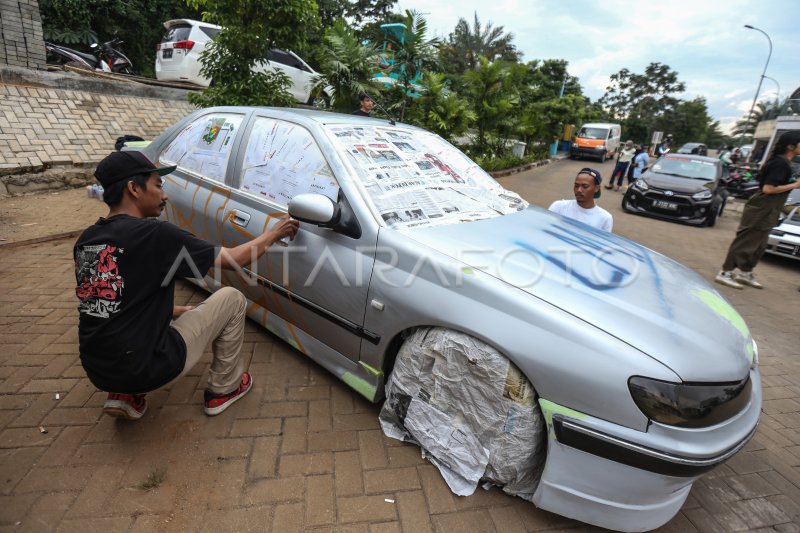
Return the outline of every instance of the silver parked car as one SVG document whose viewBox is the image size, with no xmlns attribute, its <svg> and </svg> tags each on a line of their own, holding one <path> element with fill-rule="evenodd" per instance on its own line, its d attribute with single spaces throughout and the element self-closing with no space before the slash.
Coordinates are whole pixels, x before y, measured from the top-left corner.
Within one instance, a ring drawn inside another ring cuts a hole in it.
<svg viewBox="0 0 800 533">
<path fill-rule="evenodd" d="M 800 259 L 800 190 L 792 190 L 788 196 L 784 210 L 786 216 L 782 218 L 779 224 L 771 230 L 765 252 L 795 259 Z"/>
<path fill-rule="evenodd" d="M 631 531 L 654 529 L 672 518 L 689 494 L 693 481 L 740 450 L 754 434 L 762 403 L 756 346 L 743 319 L 713 287 L 688 268 L 631 241 L 532 206 L 504 188 L 448 142 L 419 128 L 375 119 L 304 110 L 228 107 L 197 110 L 174 125 L 144 149 L 149 158 L 179 168 L 164 179 L 170 202 L 161 217 L 226 247 L 247 241 L 287 212 L 303 222 L 295 240 L 270 252 L 242 271 L 204 280 L 212 290 L 223 284 L 237 287 L 250 299 L 249 316 L 327 369 L 372 402 L 387 400 L 380 420 L 387 434 L 419 443 L 457 494 L 467 494 L 485 479 L 550 511 L 607 528 Z"/>
</svg>

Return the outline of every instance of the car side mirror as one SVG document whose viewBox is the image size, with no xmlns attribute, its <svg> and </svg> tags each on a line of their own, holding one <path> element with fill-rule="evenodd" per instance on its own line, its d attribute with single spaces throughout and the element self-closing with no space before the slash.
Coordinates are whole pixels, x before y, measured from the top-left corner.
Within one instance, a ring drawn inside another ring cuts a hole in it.
<svg viewBox="0 0 800 533">
<path fill-rule="evenodd" d="M 341 209 L 339 205 L 329 198 L 323 195 L 314 193 L 302 193 L 294 196 L 289 202 L 288 207 L 288 211 L 291 217 L 301 221 L 325 227 L 332 227 L 338 222 L 341 215 Z"/>
</svg>

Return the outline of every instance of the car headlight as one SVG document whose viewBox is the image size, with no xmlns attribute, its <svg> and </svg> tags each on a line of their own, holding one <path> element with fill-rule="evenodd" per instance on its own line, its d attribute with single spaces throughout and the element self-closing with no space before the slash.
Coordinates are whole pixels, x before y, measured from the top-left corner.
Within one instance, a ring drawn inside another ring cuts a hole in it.
<svg viewBox="0 0 800 533">
<path fill-rule="evenodd" d="M 597 146 L 595 146 L 594 149 L 597 150 L 601 150 L 605 149 L 605 146 L 601 145 Z"/>
<path fill-rule="evenodd" d="M 770 235 L 778 237 L 781 237 L 785 235 L 786 233 L 787 232 L 780 230 L 774 229 L 770 231 Z"/>
<path fill-rule="evenodd" d="M 752 342 L 752 350 L 751 369 L 753 369 L 757 368 L 759 361 L 759 357 L 757 344 L 755 340 L 751 338 Z"/>
<path fill-rule="evenodd" d="M 699 192 L 692 195 L 692 198 L 697 200 L 708 199 L 712 197 L 712 193 L 710 190 L 706 189 L 704 190 Z"/>
<path fill-rule="evenodd" d="M 634 187 L 639 189 L 640 190 L 647 190 L 649 187 L 644 179 L 640 178 L 634 181 Z"/>
<path fill-rule="evenodd" d="M 649 419 L 663 424 L 682 427 L 705 427 L 717 424 L 732 417 L 744 409 L 750 400 L 752 385 L 749 376 L 739 382 L 715 383 L 673 383 L 637 376 L 630 378 L 628 382 L 629 389 L 634 401 L 639 408 Z"/>
</svg>

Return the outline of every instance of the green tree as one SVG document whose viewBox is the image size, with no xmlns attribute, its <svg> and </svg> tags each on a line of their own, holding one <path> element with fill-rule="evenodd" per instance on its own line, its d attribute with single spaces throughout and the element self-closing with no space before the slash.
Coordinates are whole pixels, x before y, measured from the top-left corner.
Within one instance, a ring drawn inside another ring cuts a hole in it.
<svg viewBox="0 0 800 533">
<path fill-rule="evenodd" d="M 480 64 L 480 57 L 485 57 L 491 62 L 499 60 L 514 62 L 518 61 L 521 56 L 512 41 L 514 37 L 512 33 L 504 33 L 503 26 L 494 27 L 491 22 L 482 25 L 475 11 L 472 27 L 465 18 L 460 18 L 455 28 L 441 48 L 441 63 L 446 66 L 448 73 L 462 74 L 469 70 L 475 70 Z"/>
<path fill-rule="evenodd" d="M 623 69 L 611 76 L 611 82 L 599 103 L 608 113 L 610 119 L 622 122 L 625 135 L 638 140 L 645 140 L 651 132 L 657 130 L 665 117 L 673 112 L 680 100 L 674 95 L 685 91 L 685 83 L 678 81 L 678 73 L 671 70 L 669 66 L 658 63 L 650 63 L 643 74 L 636 74 L 627 69 Z"/>
<path fill-rule="evenodd" d="M 519 101 L 518 96 L 508 64 L 500 61 L 491 63 L 485 58 L 480 58 L 478 69 L 465 72 L 464 79 L 467 92 L 466 96 L 472 103 L 476 119 L 475 124 L 477 131 L 476 145 L 477 153 L 481 155 L 490 155 L 490 137 L 501 138 L 513 128 L 516 118 L 512 113 Z M 498 152 L 495 146 L 494 152 Z"/>
<path fill-rule="evenodd" d="M 453 91 L 449 90 L 443 74 L 435 73 L 426 73 L 424 84 L 425 90 L 409 111 L 408 120 L 409 122 L 434 132 L 451 142 L 466 133 L 476 116 L 469 106 L 468 102 Z"/>
<path fill-rule="evenodd" d="M 440 42 L 436 38 L 428 39 L 426 35 L 427 31 L 427 23 L 424 17 L 416 11 L 406 10 L 406 15 L 404 20 L 405 30 L 398 35 L 389 34 L 386 39 L 391 43 L 393 52 L 393 63 L 389 70 L 397 75 L 398 84 L 403 90 L 403 97 L 401 101 L 399 119 L 403 121 L 407 104 L 412 98 L 411 94 L 415 91 L 414 85 L 416 81 L 420 79 L 423 72 L 437 66 L 437 47 Z"/>
<path fill-rule="evenodd" d="M 192 7 L 203 10 L 203 20 L 222 26 L 222 30 L 207 46 L 201 57 L 201 73 L 212 80 L 212 86 L 200 93 L 194 93 L 189 96 L 190 102 L 198 106 L 231 105 L 260 105 L 293 106 L 295 102 L 287 90 L 290 85 L 290 79 L 280 71 L 272 70 L 253 72 L 253 68 L 264 62 L 272 48 L 301 49 L 305 42 L 305 34 L 319 27 L 318 8 L 315 0 L 252 0 L 245 2 L 238 0 L 187 0 Z"/>
<path fill-rule="evenodd" d="M 177 18 L 200 18 L 200 11 L 187 6 L 186 0 L 39 0 L 39 8 L 42 19 L 43 33 L 46 40 L 70 46 L 89 52 L 88 44 L 95 42 L 104 42 L 117 37 L 125 43 L 120 47 L 131 60 L 136 74 L 154 77 L 155 47 L 164 32 L 163 22 Z"/>
<path fill-rule="evenodd" d="M 771 102 L 758 101 L 752 111 L 752 113 L 745 114 L 740 120 L 736 122 L 731 135 L 735 137 L 744 136 L 752 136 L 754 134 L 758 124 L 762 121 L 776 118 L 784 104 L 777 99 Z"/>
<path fill-rule="evenodd" d="M 335 110 L 347 112 L 358 107 L 358 98 L 361 93 L 375 94 L 379 89 L 377 85 L 371 81 L 380 61 L 379 54 L 375 46 L 371 43 L 363 44 L 352 29 L 343 20 L 339 20 L 326 31 L 324 38 L 323 60 L 320 67 L 321 73 L 315 80 L 314 91 L 318 96 L 325 87 L 332 88 L 332 103 Z"/>
</svg>

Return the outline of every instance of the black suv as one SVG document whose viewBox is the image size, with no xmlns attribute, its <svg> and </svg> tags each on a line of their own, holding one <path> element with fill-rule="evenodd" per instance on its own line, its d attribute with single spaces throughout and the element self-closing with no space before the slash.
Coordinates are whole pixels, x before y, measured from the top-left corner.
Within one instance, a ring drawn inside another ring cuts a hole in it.
<svg viewBox="0 0 800 533">
<path fill-rule="evenodd" d="M 722 171 L 721 163 L 717 159 L 698 155 L 668 154 L 658 159 L 645 173 L 628 188 L 622 202 L 622 207 L 625 211 L 697 225 L 713 226 L 718 216 L 722 214 L 727 198 L 727 192 L 720 182 Z"/>
</svg>

